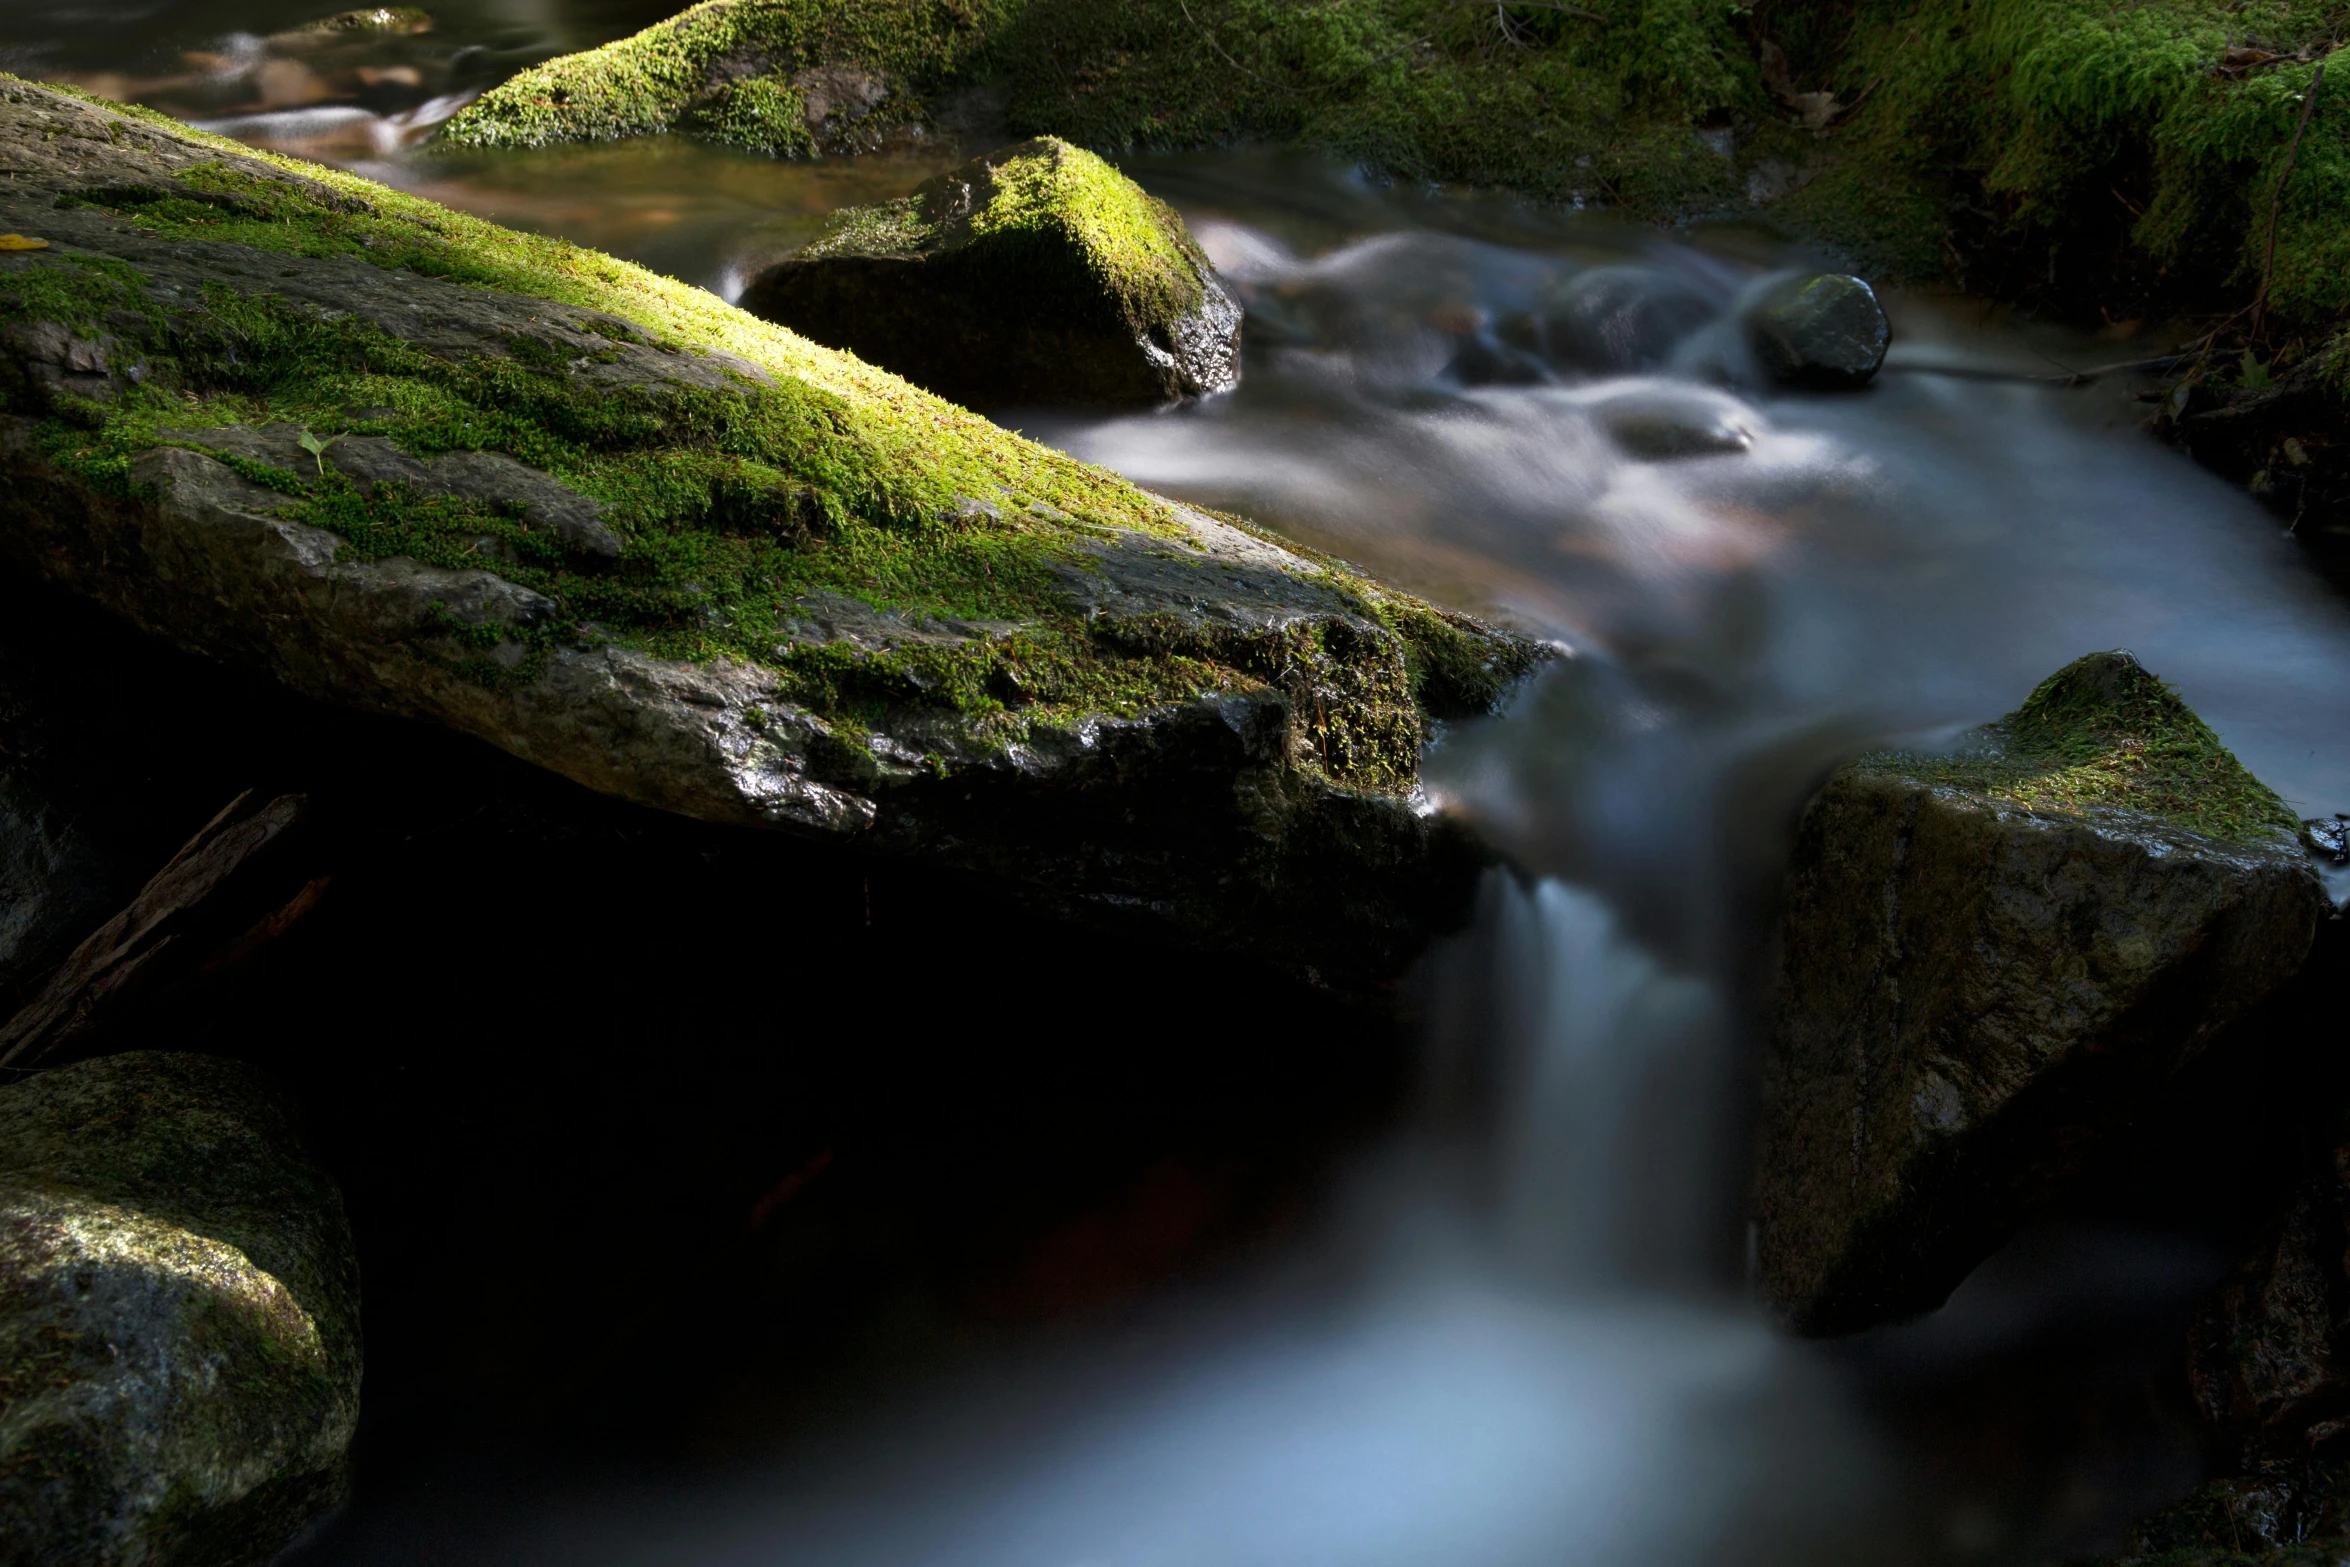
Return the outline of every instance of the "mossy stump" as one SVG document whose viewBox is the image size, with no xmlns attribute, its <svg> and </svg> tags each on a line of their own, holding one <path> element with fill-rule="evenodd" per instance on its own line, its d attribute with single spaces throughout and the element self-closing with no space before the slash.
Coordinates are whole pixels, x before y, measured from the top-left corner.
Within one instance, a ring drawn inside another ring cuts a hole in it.
<svg viewBox="0 0 2350 1567">
<path fill-rule="evenodd" d="M 337 1190 L 303 1151 L 287 1101 L 251 1067 L 201 1056 L 141 1051 L 83 1062 L 0 1088 L 0 1559 L 33 1567 L 216 1567 L 265 1561 L 343 1496 L 361 1379 L 357 1261 Z"/>
<path fill-rule="evenodd" d="M 1801 1332 L 1838 1333 L 1914 1316 L 1937 1307 L 1962 1278 L 2181 1067 L 2300 968 L 2328 905 L 2290 814 L 2168 689 L 2124 652 L 2088 656 L 2047 680 L 2016 713 L 1971 735 L 1951 754 L 1873 753 L 1838 771 L 1805 809 L 1785 893 L 1781 959 L 1753 1190 L 1762 1290 L 1773 1308 Z"/>
<path fill-rule="evenodd" d="M 1475 852 L 1456 829 L 1412 810 L 1420 752 L 1433 719 L 1487 710 L 1537 658 L 1533 647 L 1017 437 L 889 374 L 736 310 L 704 292 L 558 241 L 518 234 L 348 175 L 248 150 L 155 117 L 0 77 L 0 226 L 42 242 L 0 260 L 0 559 L 188 650 L 265 673 L 304 695 L 465 732 L 594 789 L 713 822 L 786 830 L 995 874 L 1056 910 L 1142 920 L 1342 982 L 1380 983 L 1465 903 Z"/>
<path fill-rule="evenodd" d="M 863 358 L 957 402 L 983 409 L 1027 405 L 1147 406 L 1226 390 L 1238 381 L 1241 310 L 1220 285 L 1179 216 L 1093 154 L 1050 138 L 996 150 L 929 181 L 912 197 L 838 214 L 821 238 L 752 280 L 739 301 L 745 310 Z"/>
</svg>

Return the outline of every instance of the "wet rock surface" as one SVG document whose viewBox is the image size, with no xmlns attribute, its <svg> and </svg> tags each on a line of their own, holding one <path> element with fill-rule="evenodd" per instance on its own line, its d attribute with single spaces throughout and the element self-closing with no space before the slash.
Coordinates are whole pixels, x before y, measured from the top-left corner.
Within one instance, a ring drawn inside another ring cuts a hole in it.
<svg viewBox="0 0 2350 1567">
<path fill-rule="evenodd" d="M 1223 391 L 1238 383 L 1241 314 L 1176 215 L 1091 154 L 1048 138 L 1001 149 L 928 182 L 905 202 L 841 213 L 826 237 L 751 280 L 739 301 L 743 308 L 834 347 L 842 348 L 969 407 L 1023 405 L 1149 406 Z"/>
<path fill-rule="evenodd" d="M 1842 274 L 1817 274 L 1787 280 L 1771 289 L 1748 308 L 1744 320 L 1748 340 L 1766 372 L 1784 385 L 1817 390 L 1851 390 L 1866 385 L 1881 367 L 1890 343 L 1890 326 L 1872 288 L 1862 279 Z"/>
<path fill-rule="evenodd" d="M 134 1051 L 44 1073 L 0 1089 L 0 1552 L 11 1562 L 69 1564 L 263 1562 L 342 1496 L 360 1384 L 357 1262 L 337 1191 L 302 1148 L 288 1101 L 255 1069 L 207 1056 Z"/>
<path fill-rule="evenodd" d="M 1412 772 L 1431 715 L 1484 708 L 1535 660 L 1531 646 L 1383 592 L 1218 518 L 1143 495 L 836 357 L 584 251 L 541 274 L 509 265 L 526 241 L 344 177 L 296 172 L 197 136 L 21 84 L 0 95 L 0 142 L 19 167 L 0 195 L 0 228 L 42 234 L 48 248 L 0 257 L 0 316 L 14 317 L 0 363 L 1 513 L 10 563 L 178 646 L 334 703 L 450 727 L 626 800 L 715 822 L 783 828 L 1016 877 L 1067 912 L 1154 919 L 1338 978 L 1392 976 L 1430 930 L 1464 912 L 1476 853 L 1458 831 L 1411 810 Z M 753 539 L 785 570 L 797 549 L 837 548 L 847 509 L 929 484 L 953 462 L 971 469 L 971 487 L 857 535 L 892 551 L 931 528 L 990 548 L 943 602 L 995 599 L 1017 613 L 947 609 L 934 589 L 894 601 L 879 574 L 837 574 L 841 587 L 784 595 L 752 575 L 714 585 L 677 564 L 681 547 L 727 564 Z M 372 382 L 297 421 L 249 422 L 203 399 L 255 376 L 317 377 L 291 351 L 254 361 L 246 309 L 287 333 L 365 331 Z M 404 363 L 409 398 L 488 376 L 500 390 L 421 423 L 379 400 L 385 360 Z M 611 297 L 686 313 L 708 343 L 574 300 Z M 255 216 L 256 243 L 314 223 L 313 243 L 283 251 L 206 236 Z M 431 273 L 489 274 L 544 278 L 552 298 Z M 111 315 L 80 303 L 86 287 L 125 290 Z M 745 441 L 809 477 L 744 464 Z M 734 629 L 749 615 L 776 627 L 753 644 Z M 92 427 L 121 455 L 96 473 Z M 904 664 L 914 652 L 970 660 L 947 668 Z M 1031 586 L 1003 594 L 995 560 Z M 673 655 L 682 636 L 725 651 Z"/>
<path fill-rule="evenodd" d="M 1679 342 L 1713 317 L 1717 304 L 1684 280 L 1650 267 L 1610 266 L 1589 269 L 1562 280 L 1530 319 L 1513 324 L 1512 336 L 1563 369 L 1602 374 L 1617 374 L 1657 368 L 1666 362 Z"/>
<path fill-rule="evenodd" d="M 2042 686 L 2024 707 L 1948 758 L 1879 753 L 1839 771 L 1806 808 L 1785 893 L 1781 969 L 1769 1046 L 1753 1200 L 1761 1287 L 1772 1308 L 1805 1333 L 1847 1332 L 1927 1312 L 2180 1069 L 2299 970 L 2329 905 L 2289 817 L 2167 690 L 2123 654 L 2085 658 Z"/>
</svg>

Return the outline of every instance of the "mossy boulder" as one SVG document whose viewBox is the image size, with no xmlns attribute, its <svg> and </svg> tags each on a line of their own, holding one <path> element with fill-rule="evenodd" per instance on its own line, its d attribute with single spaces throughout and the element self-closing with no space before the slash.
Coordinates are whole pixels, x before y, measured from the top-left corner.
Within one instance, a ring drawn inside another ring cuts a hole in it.
<svg viewBox="0 0 2350 1567">
<path fill-rule="evenodd" d="M 443 127 L 442 140 L 472 146 L 538 146 L 678 131 L 778 157 L 872 150 L 894 133 L 925 125 L 932 95 L 965 72 L 995 24 L 1013 7 L 1010 0 L 710 0 L 628 38 L 526 70 L 468 107 Z"/>
<path fill-rule="evenodd" d="M 157 118 L 0 78 L 0 227 L 44 243 L 0 256 L 0 558 L 177 644 L 339 704 L 453 727 L 606 793 L 711 821 L 790 830 L 1004 874 L 1057 907 L 1152 913 L 1205 941 L 1358 978 L 1389 974 L 1466 893 L 1454 829 L 1412 810 L 1419 753 L 1433 718 L 1485 709 L 1535 660 L 1534 648 L 1031 443 L 889 375 L 671 281 L 586 250 L 500 228 L 347 175 L 247 150 Z"/>
<path fill-rule="evenodd" d="M 193 1055 L 139 1051 L 85 1062 L 0 1087 L 0 1560 L 57 1567 L 261 1563 L 343 1495 L 361 1375 L 356 1255 L 335 1187 L 303 1151 L 289 1105 L 258 1072 L 236 1063 Z"/>
<path fill-rule="evenodd" d="M 933 179 L 907 199 L 839 213 L 821 238 L 752 280 L 739 300 L 743 308 L 830 346 L 844 349 L 955 401 L 980 408 L 1027 404 L 1145 406 L 1226 390 L 1238 381 L 1241 310 L 1223 289 L 1178 215 L 1091 153 L 1050 138 L 998 150 Z"/>
<path fill-rule="evenodd" d="M 2300 969 L 2328 903 L 2290 814 L 2165 686 L 2124 652 L 2084 657 L 2042 684 L 2019 710 L 1945 754 L 1873 753 L 1838 771 L 1805 808 L 1785 889 L 1782 948 L 1753 1192 L 1762 1288 L 1772 1308 L 1805 1333 L 1846 1332 L 1927 1312 L 2186 1062 Z"/>
</svg>

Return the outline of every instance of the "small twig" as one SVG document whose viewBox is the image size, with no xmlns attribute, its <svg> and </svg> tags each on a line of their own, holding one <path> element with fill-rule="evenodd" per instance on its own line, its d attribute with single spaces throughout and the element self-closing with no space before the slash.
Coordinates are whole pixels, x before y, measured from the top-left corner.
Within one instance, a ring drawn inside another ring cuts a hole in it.
<svg viewBox="0 0 2350 1567">
<path fill-rule="evenodd" d="M 2282 168 L 2272 193 L 2266 232 L 2261 282 L 2252 306 L 2251 335 L 2256 338 L 2261 335 L 2267 299 L 2272 281 L 2274 256 L 2282 195 L 2294 167 L 2299 147 L 2317 101 L 2326 65 L 2322 61 L 2317 64 L 2303 99 L 2303 106 Z"/>
<path fill-rule="evenodd" d="M 1293 85 L 1275 81 L 1263 76 L 1241 63 L 1224 48 L 1211 31 L 1197 20 L 1189 10 L 1187 0 L 1178 0 L 1179 8 L 1186 20 L 1209 46 L 1231 67 L 1261 84 L 1293 93 L 1301 91 Z"/>
<path fill-rule="evenodd" d="M 1918 363 L 1888 362 L 1882 368 L 1883 372 L 1932 374 L 1965 379 L 2002 381 L 2071 387 L 2086 385 L 2107 375 L 2124 372 L 2168 369 L 2197 358 L 2196 352 L 2184 350 L 2172 354 L 2151 358 L 2114 363 L 2055 374 L 2041 374 L 1977 366 Z"/>
</svg>

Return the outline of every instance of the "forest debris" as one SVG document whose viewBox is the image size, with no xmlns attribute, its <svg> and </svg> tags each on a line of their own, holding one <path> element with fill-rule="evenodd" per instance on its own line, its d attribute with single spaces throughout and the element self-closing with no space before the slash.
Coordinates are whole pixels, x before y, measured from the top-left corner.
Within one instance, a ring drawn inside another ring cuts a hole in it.
<svg viewBox="0 0 2350 1567">
<path fill-rule="evenodd" d="M 1801 127 L 1817 134 L 1829 130 L 1853 113 L 1875 88 L 1874 81 L 1848 102 L 1840 100 L 1832 90 L 1802 91 L 1797 88 L 1787 56 L 1774 41 L 1758 34 L 1755 39 L 1757 64 L 1764 85 L 1781 107 L 1792 113 Z"/>
<path fill-rule="evenodd" d="M 26 1067 L 97 1031 L 130 996 L 156 987 L 165 968 L 177 968 L 201 929 L 223 913 L 224 893 L 247 867 L 263 857 L 308 814 L 306 796 L 285 794 L 255 807 L 251 789 L 240 795 L 201 829 L 150 879 L 130 905 L 79 945 L 57 970 L 40 993 L 0 1029 L 0 1066 Z M 299 919 L 316 901 L 324 882 L 314 882 L 199 968 L 204 974 L 244 967 L 256 951 Z"/>
<path fill-rule="evenodd" d="M 2248 75 L 2255 71 L 2285 64 L 2308 64 L 2315 57 L 2306 49 L 2293 53 L 2273 52 L 2254 45 L 2231 45 L 2223 51 L 2213 70 L 2215 76 L 2234 78 Z"/>
</svg>

